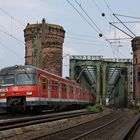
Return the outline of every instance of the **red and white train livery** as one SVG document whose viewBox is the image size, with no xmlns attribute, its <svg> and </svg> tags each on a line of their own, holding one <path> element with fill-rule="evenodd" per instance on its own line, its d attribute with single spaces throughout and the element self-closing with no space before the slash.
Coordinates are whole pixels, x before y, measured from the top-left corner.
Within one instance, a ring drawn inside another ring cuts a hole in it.
<svg viewBox="0 0 140 140">
<path fill-rule="evenodd" d="M 33 66 L 27 65 L 17 65 L 15 66 L 7 67 L 0 70 L 0 107 L 1 109 L 5 109 L 10 112 L 23 111 L 28 109 L 32 109 L 36 111 L 40 110 L 45 107 L 45 108 L 52 109 L 69 107 L 73 106 L 86 105 L 94 102 L 95 100 L 94 96 L 85 88 L 80 85 L 77 83 L 71 80 L 65 79 L 56 75 L 50 73 Z"/>
</svg>

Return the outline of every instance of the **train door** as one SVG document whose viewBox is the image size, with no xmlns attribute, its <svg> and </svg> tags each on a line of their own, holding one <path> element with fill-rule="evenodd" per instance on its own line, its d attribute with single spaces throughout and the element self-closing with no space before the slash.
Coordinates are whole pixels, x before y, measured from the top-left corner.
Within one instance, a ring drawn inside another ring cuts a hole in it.
<svg viewBox="0 0 140 140">
<path fill-rule="evenodd" d="M 49 85 L 49 79 L 48 81 L 47 77 L 41 75 L 39 79 L 39 86 L 38 84 L 39 88 L 38 86 L 39 91 L 38 94 L 40 100 L 40 104 L 45 105 L 46 105 L 49 97 L 49 87 L 48 89 Z"/>
</svg>

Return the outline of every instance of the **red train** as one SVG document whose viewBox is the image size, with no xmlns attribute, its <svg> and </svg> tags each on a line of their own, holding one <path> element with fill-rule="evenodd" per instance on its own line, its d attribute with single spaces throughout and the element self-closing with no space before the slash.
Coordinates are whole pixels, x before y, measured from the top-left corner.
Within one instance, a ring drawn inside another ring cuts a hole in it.
<svg viewBox="0 0 140 140">
<path fill-rule="evenodd" d="M 25 65 L 17 65 L 15 66 L 7 67 L 0 70 L 0 108 L 12 113 L 15 112 L 19 112 L 27 110 L 32 110 L 36 112 L 40 111 L 44 108 L 49 109 L 57 109 L 80 106 L 82 105 L 86 105 L 94 102 L 95 98 L 88 90 L 77 83 L 71 80 L 65 79 L 56 75 L 50 73 L 33 66 Z"/>
</svg>

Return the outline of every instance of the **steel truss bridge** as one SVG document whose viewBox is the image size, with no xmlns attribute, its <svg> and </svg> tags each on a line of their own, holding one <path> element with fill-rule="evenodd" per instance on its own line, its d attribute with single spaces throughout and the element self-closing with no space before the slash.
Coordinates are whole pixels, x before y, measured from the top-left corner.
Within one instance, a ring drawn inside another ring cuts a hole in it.
<svg viewBox="0 0 140 140">
<path fill-rule="evenodd" d="M 113 105 L 116 107 L 124 107 L 128 106 L 133 99 L 132 86 L 132 59 L 107 59 L 102 57 L 104 56 L 70 56 L 70 78 L 87 87 L 96 97 L 96 101 L 105 105 Z"/>
</svg>

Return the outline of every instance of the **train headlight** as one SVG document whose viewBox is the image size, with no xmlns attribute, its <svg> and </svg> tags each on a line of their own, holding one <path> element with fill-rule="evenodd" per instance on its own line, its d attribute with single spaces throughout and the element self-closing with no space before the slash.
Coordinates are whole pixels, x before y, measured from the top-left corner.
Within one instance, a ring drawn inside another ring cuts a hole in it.
<svg viewBox="0 0 140 140">
<path fill-rule="evenodd" d="M 7 95 L 5 93 L 1 93 L 0 96 L 3 97 Z"/>
<path fill-rule="evenodd" d="M 26 92 L 26 95 L 32 95 L 32 93 L 33 92 L 30 91 Z"/>
</svg>

